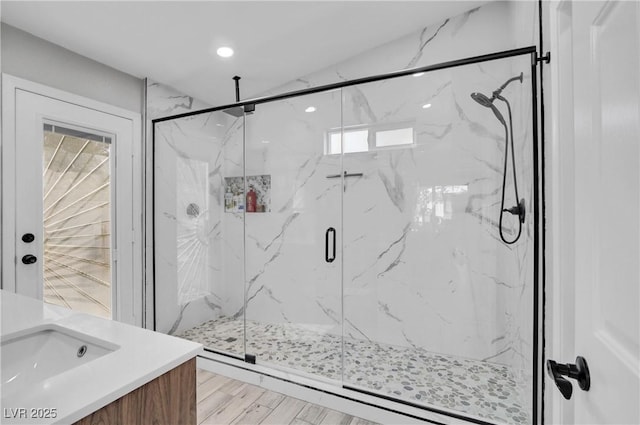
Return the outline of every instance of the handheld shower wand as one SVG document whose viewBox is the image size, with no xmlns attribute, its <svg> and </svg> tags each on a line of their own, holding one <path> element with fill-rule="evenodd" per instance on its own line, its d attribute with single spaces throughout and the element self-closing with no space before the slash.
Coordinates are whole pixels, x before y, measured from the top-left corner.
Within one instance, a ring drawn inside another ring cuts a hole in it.
<svg viewBox="0 0 640 425">
<path fill-rule="evenodd" d="M 471 98 L 478 103 L 483 106 L 491 109 L 496 117 L 504 127 L 505 131 L 505 150 L 502 189 L 499 222 L 499 233 L 502 241 L 509 245 L 515 243 L 519 238 L 521 234 L 526 212 L 524 199 L 519 199 L 513 138 L 513 131 L 511 107 L 507 99 L 501 95 L 502 91 L 513 81 L 523 81 L 523 75 L 521 72 L 520 75 L 509 79 L 497 89 L 492 92 L 492 97 L 488 98 L 485 94 L 475 92 L 471 94 Z M 511 146 L 511 157 L 515 197 L 517 204 L 510 208 L 504 208 L 508 159 L 509 145 Z M 503 216 L 504 212 L 509 212 L 510 214 L 518 216 L 518 232 L 515 238 L 511 240 L 507 240 L 503 233 Z M 497 99 L 506 103 L 508 111 L 509 128 L 503 116 L 493 103 Z"/>
</svg>

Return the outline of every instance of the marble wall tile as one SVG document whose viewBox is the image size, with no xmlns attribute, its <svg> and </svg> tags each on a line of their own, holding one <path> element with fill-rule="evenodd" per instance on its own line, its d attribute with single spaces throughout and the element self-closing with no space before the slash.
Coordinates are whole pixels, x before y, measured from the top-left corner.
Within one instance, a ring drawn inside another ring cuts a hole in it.
<svg viewBox="0 0 640 425">
<path fill-rule="evenodd" d="M 200 160 L 176 156 L 176 186 L 181 188 L 176 195 L 177 251 L 178 287 L 178 302 L 181 306 L 209 294 L 208 288 L 209 276 L 208 270 L 209 266 L 209 243 L 208 232 L 210 232 L 209 218 L 208 175 L 208 162 Z"/>
<path fill-rule="evenodd" d="M 285 322 L 309 326 L 328 332 L 339 332 L 341 327 L 340 304 L 340 271 L 339 262 L 329 264 L 325 262 L 325 234 L 329 227 L 340 228 L 340 179 L 326 177 L 340 174 L 340 156 L 324 154 L 326 130 L 340 127 L 340 91 L 335 91 L 261 105 L 258 112 L 246 119 L 247 174 L 271 174 L 271 213 L 246 216 L 247 318 L 274 323 Z M 310 105 L 316 106 L 316 113 L 303 112 Z"/>
<path fill-rule="evenodd" d="M 242 154 L 242 119 L 209 114 L 166 124 L 156 138 L 157 187 L 156 206 L 158 256 L 157 288 L 163 287 L 157 305 L 162 307 L 159 330 L 176 332 L 220 315 L 271 323 L 295 323 L 325 332 L 341 334 L 343 318 L 345 336 L 507 364 L 528 374 L 531 362 L 533 272 L 532 215 L 528 215 L 520 242 L 511 246 L 501 243 L 497 231 L 505 132 L 490 110 L 471 101 L 470 92 L 490 93 L 509 77 L 525 72 L 524 83 L 505 90 L 512 103 L 520 196 L 532 205 L 533 176 L 529 58 L 475 64 L 477 65 L 259 105 L 246 121 L 246 159 Z M 534 8 L 527 2 L 492 2 L 273 90 L 277 93 L 389 71 L 520 47 L 535 39 Z M 208 294 L 182 306 L 178 298 L 177 193 L 185 189 L 176 182 L 176 157 L 206 162 L 209 169 L 207 238 L 208 248 Z M 325 155 L 328 134 L 343 126 L 409 126 L 415 130 L 415 146 L 344 155 Z M 271 212 L 263 214 L 224 214 L 224 177 L 244 175 L 271 175 Z M 337 229 L 337 260 L 325 263 L 325 231 L 330 227 Z M 363 173 L 360 178 L 327 179 L 343 171 Z M 176 110 L 189 103 L 178 97 L 170 109 Z M 164 100 L 154 107 L 156 111 L 165 111 Z M 311 104 L 317 108 L 313 114 L 303 112 Z M 511 197 L 512 183 L 508 182 L 507 192 Z"/>
<path fill-rule="evenodd" d="M 156 265 L 156 307 L 161 314 L 157 314 L 157 330 L 175 334 L 210 319 L 233 314 L 241 309 L 243 301 L 242 276 L 242 213 L 224 213 L 224 176 L 242 174 L 242 118 L 233 117 L 222 112 L 218 112 L 158 123 L 156 129 L 155 149 Z M 199 213 L 196 218 L 188 215 L 191 204 L 199 206 Z"/>
<path fill-rule="evenodd" d="M 151 120 L 186 112 L 204 109 L 211 106 L 191 96 L 183 94 L 169 86 L 147 79 L 147 103 L 146 105 L 147 119 Z"/>
</svg>

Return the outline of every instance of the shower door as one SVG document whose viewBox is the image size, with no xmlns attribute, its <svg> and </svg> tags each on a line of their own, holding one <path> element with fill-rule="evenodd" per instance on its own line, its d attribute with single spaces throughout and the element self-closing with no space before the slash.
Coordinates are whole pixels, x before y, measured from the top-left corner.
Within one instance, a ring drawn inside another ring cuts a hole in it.
<svg viewBox="0 0 640 425">
<path fill-rule="evenodd" d="M 511 148 L 505 152 L 505 128 L 492 110 L 474 102 L 470 93 L 491 93 L 508 79 L 523 72 L 523 82 L 513 82 L 501 93 L 511 106 L 519 196 L 527 207 L 533 203 L 532 114 L 530 55 L 469 65 L 343 88 L 344 171 L 363 176 L 345 180 L 343 203 L 344 387 L 380 396 L 418 407 L 485 422 L 519 424 L 532 423 L 533 245 L 531 234 L 533 214 L 527 213 L 519 240 L 509 246 L 500 239 L 499 223 L 505 153 L 509 155 L 505 193 L 505 209 L 515 205 Z M 518 217 L 505 213 L 502 231 L 509 242 L 518 236 Z M 345 141 L 359 136 L 365 142 L 349 150 Z M 506 105 L 496 101 L 499 114 L 508 117 Z"/>
<path fill-rule="evenodd" d="M 343 173 L 341 162 L 341 91 L 337 90 L 255 105 L 255 112 L 246 115 L 245 151 L 246 159 L 244 182 L 246 194 L 245 221 L 245 287 L 246 354 L 248 360 L 304 375 L 336 381 L 341 378 L 341 337 L 342 321 L 341 304 L 342 224 L 341 205 Z"/>
</svg>

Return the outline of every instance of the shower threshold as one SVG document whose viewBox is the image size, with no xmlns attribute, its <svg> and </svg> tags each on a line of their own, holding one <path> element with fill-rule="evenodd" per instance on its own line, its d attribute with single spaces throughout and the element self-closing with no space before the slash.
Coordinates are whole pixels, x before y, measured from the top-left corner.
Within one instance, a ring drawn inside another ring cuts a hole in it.
<svg viewBox="0 0 640 425">
<path fill-rule="evenodd" d="M 345 338 L 344 343 L 344 378 L 342 374 L 342 339 L 340 335 L 330 334 L 313 327 L 291 324 L 268 324 L 246 320 L 247 353 L 255 355 L 260 365 L 279 367 L 299 371 L 306 376 L 319 376 L 324 381 L 340 382 L 347 388 L 408 404 L 412 406 L 453 412 L 478 418 L 489 423 L 502 423 L 522 425 L 531 423 L 531 380 L 522 373 L 504 365 L 429 352 L 421 349 L 388 345 L 365 340 Z M 244 321 L 224 317 L 203 323 L 176 336 L 198 342 L 213 350 L 242 357 L 244 353 Z"/>
</svg>

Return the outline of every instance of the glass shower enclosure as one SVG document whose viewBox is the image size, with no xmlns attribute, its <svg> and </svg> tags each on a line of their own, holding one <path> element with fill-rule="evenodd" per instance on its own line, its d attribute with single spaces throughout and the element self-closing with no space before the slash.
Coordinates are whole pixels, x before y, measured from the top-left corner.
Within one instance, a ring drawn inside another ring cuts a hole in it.
<svg viewBox="0 0 640 425">
<path fill-rule="evenodd" d="M 534 47 L 493 54 L 265 98 L 154 121 L 155 329 L 203 343 L 211 356 L 226 355 L 352 391 L 353 395 L 367 394 L 476 423 L 530 424 L 536 421 L 538 386 L 538 184 L 535 51 Z"/>
</svg>

